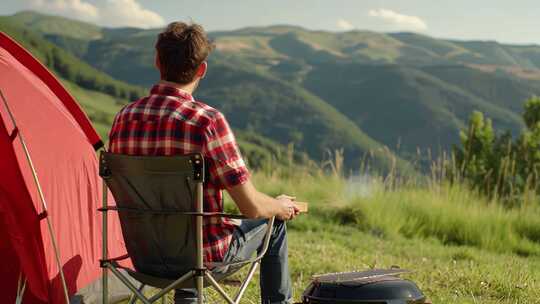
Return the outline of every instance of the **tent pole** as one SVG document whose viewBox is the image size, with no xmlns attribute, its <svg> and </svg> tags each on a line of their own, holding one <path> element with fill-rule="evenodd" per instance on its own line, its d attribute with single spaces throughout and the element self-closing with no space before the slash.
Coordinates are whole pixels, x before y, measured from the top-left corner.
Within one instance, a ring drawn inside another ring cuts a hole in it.
<svg viewBox="0 0 540 304">
<path fill-rule="evenodd" d="M 17 294 L 15 303 L 17 304 L 21 304 L 24 296 L 24 294 L 26 287 L 26 285 L 27 281 L 25 276 L 23 279 L 23 275 L 21 271 L 19 274 L 17 290 Z"/>
<path fill-rule="evenodd" d="M 38 191 L 40 201 L 42 205 L 43 211 L 47 211 L 47 206 L 46 202 L 35 168 L 23 137 L 22 131 L 18 129 L 16 121 L 13 114 L 1 89 L 0 90 L 0 95 L 5 106 L 11 121 L 13 125 L 18 131 L 18 137 L 28 163 L 31 170 L 34 182 Z M 58 267 L 61 280 L 64 291 L 65 301 L 66 299 L 66 304 L 70 304 L 67 286 L 61 264 L 59 252 L 55 236 L 53 232 L 53 227 L 48 215 L 45 218 L 50 236 L 52 245 L 55 253 L 55 259 Z"/>
</svg>

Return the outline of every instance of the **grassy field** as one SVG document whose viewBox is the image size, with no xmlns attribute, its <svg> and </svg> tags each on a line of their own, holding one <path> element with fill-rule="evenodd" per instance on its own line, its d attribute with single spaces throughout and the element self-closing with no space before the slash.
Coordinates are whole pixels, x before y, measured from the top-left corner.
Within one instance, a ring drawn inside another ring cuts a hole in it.
<svg viewBox="0 0 540 304">
<path fill-rule="evenodd" d="M 300 300 L 302 292 L 314 274 L 396 266 L 415 271 L 405 277 L 416 282 L 428 297 L 435 303 L 540 303 L 540 223 L 537 206 L 530 206 L 517 210 L 504 210 L 495 203 L 486 201 L 462 187 L 455 186 L 407 187 L 386 191 L 383 182 L 351 182 L 335 176 L 286 171 L 275 173 L 254 173 L 254 181 L 261 190 L 273 195 L 284 193 L 296 195 L 298 199 L 310 202 L 310 212 L 289 223 L 289 247 L 295 299 Z M 259 291 L 256 277 L 247 292 L 244 303 L 259 303 Z M 210 303 L 221 303 L 214 292 L 209 289 Z M 231 292 L 236 287 L 228 287 Z"/>
<path fill-rule="evenodd" d="M 284 193 L 298 196 L 299 200 L 310 202 L 310 212 L 289 223 L 289 247 L 295 299 L 299 301 L 313 274 L 397 266 L 415 271 L 405 277 L 416 282 L 433 303 L 540 303 L 540 203 L 537 199 L 518 209 L 505 209 L 496 202 L 487 200 L 459 185 L 451 186 L 442 182 L 409 182 L 409 186 L 388 187 L 393 184 L 391 179 L 362 179 L 346 180 L 335 174 L 324 174 L 319 171 L 292 170 L 283 165 L 276 172 L 275 165 L 270 164 L 254 174 L 254 181 L 260 190 L 273 195 Z M 122 102 L 107 95 L 86 90 L 65 81 L 65 85 L 77 98 L 93 121 L 99 133 L 105 136 L 114 115 Z M 257 277 L 247 291 L 243 303 L 259 303 Z M 214 292 L 209 289 L 210 303 L 222 303 Z M 228 199 L 226 203 L 230 210 L 233 204 Z M 168 300 L 172 304 L 172 294 Z"/>
<path fill-rule="evenodd" d="M 289 223 L 289 247 L 295 299 L 299 301 L 313 274 L 397 266 L 415 271 L 405 277 L 416 282 L 433 303 L 540 303 L 540 202 L 533 200 L 518 209 L 505 209 L 495 201 L 489 201 L 460 185 L 451 185 L 437 181 L 409 181 L 408 186 L 394 187 L 393 179 L 359 179 L 347 180 L 336 174 L 324 174 L 319 171 L 291 170 L 289 166 L 281 166 L 278 171 L 275 164 L 270 164 L 254 174 L 254 180 L 259 189 L 272 195 L 284 193 L 298 196 L 299 200 L 310 202 L 310 212 Z M 77 98 L 94 123 L 99 133 L 106 137 L 113 116 L 124 102 L 103 94 L 83 89 L 65 80 L 65 85 Z M 259 303 L 258 286 L 256 277 L 242 303 Z M 209 289 L 210 303 L 222 303 L 214 292 Z M 233 204 L 228 199 L 226 203 L 230 210 Z M 167 301 L 172 304 L 172 294 Z"/>
</svg>

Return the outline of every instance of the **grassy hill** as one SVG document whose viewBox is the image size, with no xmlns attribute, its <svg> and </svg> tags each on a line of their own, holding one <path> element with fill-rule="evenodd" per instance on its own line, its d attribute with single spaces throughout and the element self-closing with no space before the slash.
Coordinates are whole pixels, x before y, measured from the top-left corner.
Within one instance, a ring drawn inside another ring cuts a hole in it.
<svg viewBox="0 0 540 304">
<path fill-rule="evenodd" d="M 529 208 L 509 210 L 490 202 L 459 185 L 450 185 L 432 180 L 432 187 L 423 188 L 416 186 L 391 190 L 381 182 L 392 183 L 385 178 L 378 181 L 364 181 L 344 180 L 338 176 L 309 176 L 300 173 L 290 175 L 285 172 L 284 176 L 259 174 L 255 178 L 256 185 L 260 185 L 268 193 L 293 193 L 301 199 L 311 202 L 309 213 L 290 223 L 290 259 L 292 266 L 294 293 L 298 299 L 313 274 L 346 271 L 361 269 L 397 266 L 415 271 L 407 277 L 417 282 L 433 303 L 447 304 L 462 303 L 536 303 L 540 294 L 539 284 L 540 224 L 536 215 L 538 204 Z M 258 289 L 251 287 L 247 301 L 257 302 Z"/>
<path fill-rule="evenodd" d="M 59 77 L 65 87 L 77 100 L 91 120 L 94 126 L 103 139 L 107 139 L 107 135 L 115 115 L 121 107 L 139 96 L 146 94 L 145 89 L 116 80 L 110 76 L 90 66 L 72 54 L 45 39 L 41 34 L 30 32 L 22 28 L 16 22 L 0 17 L 0 30 L 4 31 L 19 42 Z M 299 151 L 292 151 L 292 156 L 288 155 L 287 148 L 278 143 L 253 132 L 238 132 L 237 137 L 242 150 L 251 168 L 256 169 L 271 165 L 291 166 L 293 161 L 301 165 L 308 165 L 311 161 L 308 156 Z M 20 15 L 27 17 L 25 13 Z"/>
<path fill-rule="evenodd" d="M 540 68 L 540 45 L 514 45 L 504 44 L 493 41 L 463 41 L 439 39 L 414 33 L 403 32 L 399 33 L 380 33 L 360 30 L 338 33 L 319 31 L 312 31 L 299 27 L 282 25 L 284 26 L 254 27 L 230 31 L 210 33 L 215 40 L 219 53 L 229 53 L 253 59 L 281 59 L 285 58 L 302 59 L 308 62 L 347 60 L 365 63 L 434 64 L 456 63 L 465 64 L 484 64 L 506 66 L 518 66 L 531 69 Z M 134 41 L 141 42 L 143 38 L 152 42 L 157 32 L 155 29 L 147 30 L 132 28 L 102 28 L 92 24 L 56 16 L 44 15 L 36 12 L 26 11 L 4 18 L 46 36 L 69 38 L 92 43 L 108 42 L 114 44 L 120 40 L 132 47 Z M 56 41 L 66 47 L 70 43 Z M 86 53 L 93 53 L 91 49 Z"/>
<path fill-rule="evenodd" d="M 293 142 L 300 149 L 307 151 L 314 159 L 321 159 L 325 149 L 344 148 L 350 163 L 355 163 L 365 151 L 381 148 L 380 142 L 407 157 L 418 149 L 445 150 L 458 142 L 458 131 L 465 126 L 469 114 L 474 110 L 480 110 L 493 119 L 498 127 L 516 133 L 523 127 L 519 116 L 523 101 L 529 96 L 540 93 L 540 80 L 530 79 L 540 75 L 536 65 L 540 51 L 539 46 L 515 46 L 486 41 L 452 41 L 411 33 L 379 33 L 367 31 L 353 31 L 341 33 L 308 30 L 292 26 L 271 26 L 210 33 L 217 47 L 210 59 L 210 72 L 199 93 L 200 97 L 231 115 L 233 126 L 243 130 L 251 129 L 283 144 Z M 69 22 L 65 19 L 31 13 L 24 13 L 9 18 L 43 33 L 47 39 L 64 48 L 99 70 L 132 84 L 148 86 L 159 78 L 153 65 L 155 30 L 97 28 L 90 24 L 75 22 L 74 31 L 64 34 L 60 31 L 43 30 L 42 23 Z M 281 114 L 289 107 L 296 110 L 293 120 Z M 84 50 L 78 49 L 72 45 L 85 45 Z M 272 88 L 272 92 L 259 90 L 263 87 Z M 266 115 L 257 115 L 261 108 Z M 77 38 L 82 44 L 72 43 Z"/>
<path fill-rule="evenodd" d="M 224 65 L 213 65 L 212 71 L 202 83 L 198 95 L 203 100 L 220 109 L 226 114 L 232 125 L 239 129 L 252 131 L 285 144 L 294 143 L 296 149 L 306 152 L 315 159 L 321 160 L 330 152 L 339 149 L 343 149 L 349 167 L 359 168 L 363 157 L 370 151 L 374 151 L 375 163 L 378 167 L 389 167 L 389 161 L 385 156 L 381 145 L 369 137 L 349 119 L 327 103 L 302 88 L 289 85 L 279 80 L 270 78 L 256 73 L 233 69 Z"/>
<path fill-rule="evenodd" d="M 516 134 L 523 126 L 519 115 L 503 102 L 491 102 L 489 95 L 487 88 L 484 95 L 477 87 L 482 83 L 474 83 L 472 88 L 468 89 L 469 84 L 446 82 L 446 77 L 436 78 L 437 73 L 430 74 L 413 67 L 394 65 L 379 66 L 356 64 L 321 64 L 308 73 L 303 83 L 305 87 L 333 105 L 344 113 L 369 135 L 392 147 L 400 144 L 404 152 L 415 153 L 417 147 L 431 147 L 434 153 L 440 149 L 447 150 L 459 140 L 458 135 L 460 129 L 464 128 L 471 112 L 477 110 L 487 113 L 500 128 L 513 130 Z M 522 98 L 517 92 L 507 92 L 515 98 Z M 437 68 L 425 68 L 431 72 Z M 517 101 L 515 106 L 522 106 Z M 491 80 L 490 76 L 486 74 L 487 79 Z M 522 90 L 518 93 L 531 91 Z"/>
<path fill-rule="evenodd" d="M 374 166 L 389 169 L 392 161 L 382 145 L 368 136 L 347 117 L 327 103 L 303 88 L 288 83 L 263 70 L 254 68 L 248 63 L 243 65 L 239 62 L 234 64 L 222 56 L 216 56 L 210 63 L 211 72 L 197 93 L 199 98 L 223 111 L 228 117 L 234 128 L 255 133 L 284 145 L 293 143 L 296 150 L 307 152 L 310 157 L 321 161 L 336 150 L 343 149 L 350 168 L 358 169 L 363 158 L 372 158 Z M 104 71 L 116 78 L 136 84 L 148 86 L 157 80 L 157 73 L 153 65 L 153 45 L 156 31 L 137 31 L 129 29 L 101 29 L 99 39 L 94 35 L 82 35 L 78 38 L 88 43 L 85 54 L 74 51 L 67 39 L 76 39 L 73 33 L 59 38 L 59 32 L 52 40 L 49 32 L 42 32 L 43 37 L 54 43 L 57 48 L 64 47 L 72 53 L 67 58 L 79 56 L 78 60 L 90 63 L 96 69 Z M 6 18 L 12 23 L 23 23 L 18 19 L 29 20 L 28 14 L 37 16 L 30 22 L 26 22 L 31 28 L 34 24 L 49 23 L 57 17 L 46 16 L 33 13 L 24 13 Z M 83 23 L 76 23 L 79 28 L 88 26 L 87 32 L 92 32 L 93 26 Z M 406 163 L 398 159 L 396 164 L 402 168 Z M 67 22 L 62 17 L 58 22 Z M 262 87 L 269 89 L 263 91 Z"/>
<path fill-rule="evenodd" d="M 441 80 L 465 90 L 482 99 L 499 107 L 510 110 L 514 113 L 521 113 L 523 106 L 523 101 L 533 95 L 539 94 L 540 81 L 518 77 L 501 71 L 495 71 L 491 73 L 487 73 L 467 66 L 459 65 L 451 65 L 445 66 L 441 65 L 439 66 L 432 66 L 422 67 L 421 70 Z"/>
<path fill-rule="evenodd" d="M 417 283 L 426 296 L 437 304 L 500 304 L 537 303 L 540 296 L 540 223 L 537 215 L 538 205 L 508 210 L 493 202 L 488 201 L 460 185 L 431 180 L 430 187 L 411 186 L 392 190 L 386 184 L 393 183 L 386 178 L 358 181 L 344 179 L 338 175 L 310 174 L 300 170 L 278 170 L 266 173 L 258 171 L 253 177 L 254 183 L 264 192 L 273 195 L 284 193 L 295 195 L 301 200 L 310 202 L 310 211 L 287 224 L 289 259 L 295 302 L 301 301 L 302 293 L 310 282 L 312 275 L 365 269 L 399 267 L 414 271 L 404 277 Z M 259 303 L 258 272 L 249 286 L 243 301 L 247 303 Z M 206 290 L 210 303 L 223 303 L 215 291 L 210 288 Z M 243 279 L 248 269 L 244 269 L 232 279 Z M 225 285 L 226 290 L 234 294 L 238 287 Z M 225 204 L 229 209 L 234 210 L 231 199 L 226 199 Z M 172 291 L 166 303 L 174 303 Z M 157 291 L 148 289 L 149 294 Z"/>
<path fill-rule="evenodd" d="M 15 22 L 10 18 L 0 17 L 0 30 L 6 33 L 20 43 L 45 65 L 49 68 L 56 72 L 57 75 L 84 88 L 101 92 L 116 97 L 126 99 L 134 99 L 143 94 L 144 90 L 141 88 L 115 79 L 103 72 L 98 70 L 86 63 L 82 61 L 71 53 L 52 43 L 39 34 L 29 31 Z"/>
<path fill-rule="evenodd" d="M 34 11 L 24 11 L 16 14 L 11 17 L 4 17 L 4 19 L 8 19 L 16 25 L 30 29 L 45 35 L 56 35 L 84 40 L 91 40 L 103 38 L 103 31 L 101 27 L 88 23 L 66 18 L 60 16 L 44 15 Z"/>
<path fill-rule="evenodd" d="M 223 110 L 235 128 L 260 134 L 282 144 L 294 143 L 296 148 L 308 152 L 313 159 L 322 159 L 327 150 L 344 148 L 348 165 L 355 167 L 362 155 L 371 150 L 382 150 L 384 145 L 406 158 L 413 157 L 417 148 L 443 152 L 459 141 L 458 131 L 466 125 L 469 114 L 474 110 L 480 110 L 493 119 L 498 128 L 516 133 L 523 127 L 519 116 L 524 99 L 540 92 L 540 45 L 519 46 L 487 41 L 459 41 L 440 39 L 413 33 L 380 33 L 358 30 L 341 33 L 307 30 L 300 27 L 281 25 L 209 33 L 217 47 L 210 59 L 210 72 L 197 93 L 201 99 Z M 146 30 L 131 28 L 100 28 L 87 23 L 25 11 L 2 19 L 31 29 L 70 55 L 115 78 L 138 86 L 149 86 L 159 78 L 153 64 L 156 29 Z M 62 31 L 59 26 L 70 23 L 70 30 Z M 295 113 L 291 119 L 282 113 Z"/>
</svg>

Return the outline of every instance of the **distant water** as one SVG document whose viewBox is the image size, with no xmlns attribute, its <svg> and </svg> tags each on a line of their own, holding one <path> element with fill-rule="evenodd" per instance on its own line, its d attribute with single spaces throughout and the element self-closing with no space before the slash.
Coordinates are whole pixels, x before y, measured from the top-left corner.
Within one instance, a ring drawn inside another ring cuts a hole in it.
<svg viewBox="0 0 540 304">
<path fill-rule="evenodd" d="M 376 184 L 375 180 L 368 174 L 362 175 L 353 175 L 347 179 L 345 192 L 347 198 L 368 197 L 372 196 L 375 190 Z"/>
</svg>

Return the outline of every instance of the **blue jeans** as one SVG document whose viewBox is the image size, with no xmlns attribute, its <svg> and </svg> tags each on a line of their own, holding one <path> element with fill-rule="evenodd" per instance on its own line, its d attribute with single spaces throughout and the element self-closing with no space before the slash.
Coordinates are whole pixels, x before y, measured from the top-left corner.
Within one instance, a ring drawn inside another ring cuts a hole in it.
<svg viewBox="0 0 540 304">
<path fill-rule="evenodd" d="M 261 300 L 261 304 L 284 304 L 292 303 L 292 292 L 291 281 L 288 266 L 288 258 L 286 225 L 284 221 L 275 220 L 271 236 L 268 250 L 261 261 L 260 270 L 260 278 Z M 229 262 L 249 259 L 256 253 L 262 251 L 263 241 L 266 233 L 268 220 L 263 219 L 261 220 L 243 220 L 234 232 L 230 246 L 224 258 L 223 262 Z M 189 304 L 196 303 L 197 292 L 196 289 L 177 289 L 175 292 L 175 304 Z M 220 273 L 233 273 L 239 269 L 220 268 L 222 269 L 214 269 L 213 272 Z"/>
</svg>

